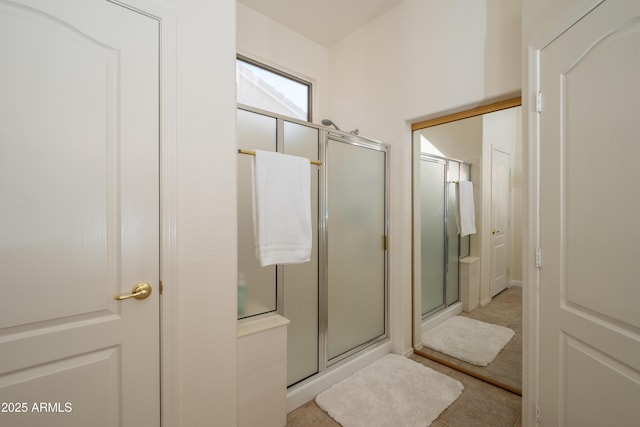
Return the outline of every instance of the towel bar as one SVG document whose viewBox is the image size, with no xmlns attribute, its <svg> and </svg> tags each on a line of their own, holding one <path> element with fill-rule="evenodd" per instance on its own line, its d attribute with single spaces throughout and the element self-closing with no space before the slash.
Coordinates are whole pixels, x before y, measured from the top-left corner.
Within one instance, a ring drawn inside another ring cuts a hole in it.
<svg viewBox="0 0 640 427">
<path fill-rule="evenodd" d="M 238 153 L 243 154 L 255 156 L 255 151 L 250 150 L 238 149 Z M 321 166 L 322 164 L 322 162 L 315 160 L 310 160 L 310 164 Z"/>
</svg>

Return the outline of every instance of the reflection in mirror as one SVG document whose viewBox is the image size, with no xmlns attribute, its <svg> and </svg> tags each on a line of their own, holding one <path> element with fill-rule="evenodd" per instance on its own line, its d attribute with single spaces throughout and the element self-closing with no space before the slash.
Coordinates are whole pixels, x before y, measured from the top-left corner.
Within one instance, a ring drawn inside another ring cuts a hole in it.
<svg viewBox="0 0 640 427">
<path fill-rule="evenodd" d="M 419 184 L 421 242 L 420 247 L 420 270 L 422 297 L 421 312 L 423 319 L 459 302 L 459 257 L 468 255 L 469 235 L 460 238 L 457 209 L 457 185 L 460 180 L 468 180 L 470 165 L 451 159 L 420 153 L 420 186 Z"/>
<path fill-rule="evenodd" d="M 521 200 L 521 145 L 520 98 L 509 100 L 419 123 L 413 124 L 413 204 L 414 350 L 419 354 L 520 395 L 522 370 L 522 264 L 521 260 L 522 242 L 520 218 Z M 465 222 L 470 213 L 476 233 L 464 236 L 469 226 Z"/>
</svg>

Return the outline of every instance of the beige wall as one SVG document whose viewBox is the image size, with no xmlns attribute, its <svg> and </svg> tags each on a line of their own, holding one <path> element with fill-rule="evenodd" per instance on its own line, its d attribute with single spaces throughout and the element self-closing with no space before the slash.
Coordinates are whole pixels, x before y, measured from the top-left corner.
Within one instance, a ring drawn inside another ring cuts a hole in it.
<svg viewBox="0 0 640 427">
<path fill-rule="evenodd" d="M 236 366 L 236 187 L 231 184 L 236 180 L 235 121 L 235 0 L 208 2 L 193 0 L 150 0 L 139 7 L 149 4 L 167 19 L 162 25 L 175 26 L 167 35 L 172 39 L 164 41 L 165 53 L 172 63 L 165 71 L 165 96 L 170 100 L 163 112 L 163 130 L 167 139 L 175 138 L 175 153 L 163 153 L 171 160 L 169 168 L 175 168 L 175 180 L 163 188 L 162 198 L 175 198 L 177 226 L 162 231 L 177 241 L 176 254 L 164 261 L 174 263 L 170 268 L 177 273 L 174 282 L 166 282 L 163 296 L 170 299 L 178 309 L 169 327 L 176 332 L 177 360 L 163 380 L 163 388 L 169 388 L 174 398 L 173 419 L 164 419 L 165 423 L 186 426 L 215 425 L 234 426 L 237 419 Z"/>
<path fill-rule="evenodd" d="M 358 127 L 362 133 L 394 144 L 401 140 L 405 144 L 409 143 L 402 138 L 402 126 L 406 120 L 430 117 L 520 92 L 520 2 L 511 0 L 483 0 L 478 1 L 454 0 L 445 2 L 434 0 L 406 0 L 377 19 L 339 42 L 330 48 L 330 112 L 343 122 L 345 128 Z"/>
<path fill-rule="evenodd" d="M 302 78 L 313 83 L 313 122 L 318 123 L 324 118 L 328 118 L 328 96 L 329 88 L 328 69 L 329 65 L 328 56 L 328 50 L 324 47 L 287 28 L 241 3 L 237 2 L 237 48 L 239 53 Z"/>
<path fill-rule="evenodd" d="M 437 149 L 443 156 L 464 161 L 477 167 L 480 167 L 479 161 L 482 154 L 482 116 L 476 116 L 423 129 L 415 132 L 425 136 Z"/>
</svg>

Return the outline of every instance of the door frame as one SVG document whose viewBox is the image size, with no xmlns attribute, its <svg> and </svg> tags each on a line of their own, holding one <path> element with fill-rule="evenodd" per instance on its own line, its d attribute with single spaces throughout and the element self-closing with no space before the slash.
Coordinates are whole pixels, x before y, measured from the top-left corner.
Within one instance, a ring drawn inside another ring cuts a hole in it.
<svg viewBox="0 0 640 427">
<path fill-rule="evenodd" d="M 159 82 L 160 103 L 159 114 L 159 139 L 160 161 L 159 167 L 160 191 L 160 293 L 160 370 L 160 413 L 162 426 L 179 425 L 178 398 L 178 303 L 177 292 L 162 292 L 163 288 L 177 290 L 177 281 L 178 277 L 177 218 L 178 205 L 177 130 L 176 108 L 177 102 L 177 23 L 176 12 L 160 5 L 156 2 L 150 2 L 143 0 L 107 0 L 113 3 L 137 12 L 157 21 L 159 25 Z"/>
<path fill-rule="evenodd" d="M 561 10 L 554 10 L 554 17 L 547 9 L 545 17 L 552 19 L 543 26 L 535 22 L 540 31 L 534 32 L 533 37 L 523 43 L 523 58 L 526 63 L 525 75 L 523 79 L 523 181 L 523 210 L 526 216 L 523 227 L 523 330 L 526 331 L 523 342 L 523 385 L 522 424 L 528 426 L 537 425 L 540 421 L 538 402 L 540 401 L 539 388 L 539 311 L 540 305 L 539 294 L 540 282 L 538 262 L 542 254 L 537 251 L 540 246 L 540 159 L 539 154 L 540 144 L 538 103 L 536 94 L 540 91 L 540 57 L 542 50 L 605 0 L 586 0 L 581 2 L 577 2 Z"/>
</svg>

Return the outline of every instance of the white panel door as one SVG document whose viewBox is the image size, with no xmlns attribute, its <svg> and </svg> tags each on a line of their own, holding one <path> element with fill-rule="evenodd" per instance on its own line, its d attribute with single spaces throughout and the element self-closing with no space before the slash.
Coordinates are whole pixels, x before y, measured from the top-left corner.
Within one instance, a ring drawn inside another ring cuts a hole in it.
<svg viewBox="0 0 640 427">
<path fill-rule="evenodd" d="M 640 1 L 606 0 L 540 52 L 542 107 L 540 118 L 540 239 L 542 262 L 540 273 L 539 393 L 542 424 L 549 426 L 636 426 L 640 419 L 640 281 L 638 267 L 640 193 L 640 166 Z"/>
<path fill-rule="evenodd" d="M 158 21 L 106 0 L 25 0 L 18 3 L 0 0 L 0 263 L 0 426 L 159 426 L 159 133 L 159 58 Z M 153 292 L 145 299 L 114 300 L 114 296 L 130 293 L 135 283 L 148 282 Z"/>
<path fill-rule="evenodd" d="M 493 147 L 492 153 L 491 216 L 491 293 L 492 297 L 507 288 L 509 281 L 509 274 L 508 270 L 509 262 L 509 217 L 510 195 L 510 154 Z"/>
</svg>

